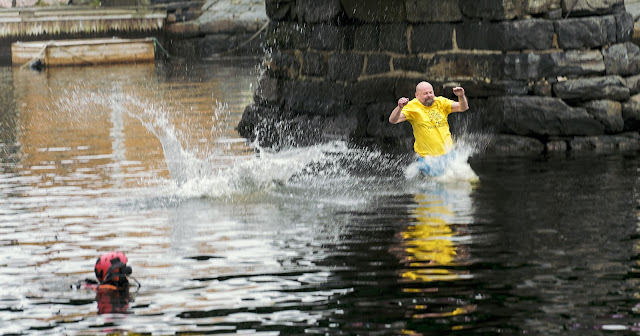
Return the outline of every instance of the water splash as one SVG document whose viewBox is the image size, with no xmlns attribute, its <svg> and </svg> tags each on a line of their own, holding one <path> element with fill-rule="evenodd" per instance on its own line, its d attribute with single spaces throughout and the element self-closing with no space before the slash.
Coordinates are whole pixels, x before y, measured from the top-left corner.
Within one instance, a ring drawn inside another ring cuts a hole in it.
<svg viewBox="0 0 640 336">
<path fill-rule="evenodd" d="M 281 188 L 286 187 L 288 191 L 304 189 L 307 197 L 331 202 L 338 199 L 344 202 L 357 202 L 367 198 L 361 195 L 398 189 L 399 184 L 414 184 L 417 177 L 417 168 L 396 155 L 388 155 L 372 149 L 354 147 L 343 141 L 336 141 L 304 147 L 279 148 L 276 152 L 260 147 L 257 140 L 252 145 L 255 152 L 246 156 L 229 152 L 219 126 L 213 126 L 205 136 L 211 140 L 203 144 L 193 144 L 193 137 L 189 134 L 191 127 L 179 128 L 171 118 L 179 113 L 168 106 L 127 94 L 118 88 L 102 93 L 82 94 L 70 92 L 68 100 L 64 101 L 68 108 L 83 110 L 93 110 L 99 105 L 110 110 L 114 127 L 122 133 L 122 119 L 112 117 L 127 115 L 137 120 L 160 141 L 166 165 L 171 177 L 165 192 L 181 199 L 204 197 L 211 198 L 239 199 L 280 192 Z M 466 161 L 476 149 L 462 141 L 457 141 L 457 150 L 460 154 L 451 163 L 447 173 L 436 180 L 441 182 L 462 181 L 474 182 L 478 178 Z M 214 125 L 225 125 L 224 119 L 228 114 L 225 104 L 218 103 L 213 114 Z"/>
<path fill-rule="evenodd" d="M 447 155 L 445 159 L 429 161 L 428 164 L 433 165 L 435 170 L 444 172 L 434 177 L 426 177 L 420 173 L 420 165 L 425 164 L 416 161 L 408 165 L 404 171 L 404 175 L 407 180 L 411 180 L 422 177 L 444 183 L 455 182 L 469 182 L 471 183 L 479 181 L 479 178 L 468 163 L 470 157 L 479 150 L 477 145 L 467 140 L 458 140 L 455 144 L 452 150 L 456 155 Z"/>
</svg>

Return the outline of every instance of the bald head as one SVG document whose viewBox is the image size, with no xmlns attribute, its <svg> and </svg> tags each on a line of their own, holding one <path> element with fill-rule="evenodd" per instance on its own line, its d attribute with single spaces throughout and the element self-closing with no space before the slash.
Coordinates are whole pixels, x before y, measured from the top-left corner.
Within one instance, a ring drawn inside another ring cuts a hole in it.
<svg viewBox="0 0 640 336">
<path fill-rule="evenodd" d="M 431 84 L 425 81 L 424 81 L 417 84 L 415 96 L 422 104 L 426 106 L 430 106 L 433 104 L 435 95 L 434 94 L 433 88 Z"/>
<path fill-rule="evenodd" d="M 433 88 L 431 84 L 425 81 L 421 81 L 423 82 L 418 83 L 416 87 L 416 93 L 422 91 L 426 90 L 430 90 L 433 91 Z"/>
</svg>

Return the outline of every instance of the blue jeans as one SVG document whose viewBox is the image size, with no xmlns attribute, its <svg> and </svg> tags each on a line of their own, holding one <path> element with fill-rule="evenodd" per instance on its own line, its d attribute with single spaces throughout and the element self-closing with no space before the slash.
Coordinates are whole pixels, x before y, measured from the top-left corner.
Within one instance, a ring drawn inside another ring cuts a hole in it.
<svg viewBox="0 0 640 336">
<path fill-rule="evenodd" d="M 421 173 L 426 174 L 424 175 L 435 177 L 443 175 L 451 165 L 457 156 L 457 152 L 453 150 L 441 156 L 433 157 L 418 157 L 416 162 L 420 163 L 418 167 Z"/>
</svg>

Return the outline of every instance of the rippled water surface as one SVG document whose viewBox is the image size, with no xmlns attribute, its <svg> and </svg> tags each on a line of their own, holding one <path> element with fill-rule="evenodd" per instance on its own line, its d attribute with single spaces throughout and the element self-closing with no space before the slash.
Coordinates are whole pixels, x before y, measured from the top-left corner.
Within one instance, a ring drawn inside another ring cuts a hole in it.
<svg viewBox="0 0 640 336">
<path fill-rule="evenodd" d="M 237 59 L 198 64 L 175 61 L 157 64 L 50 69 L 41 73 L 5 66 L 0 68 L 0 333 L 4 335 L 141 335 L 263 334 L 393 335 L 500 334 L 567 335 L 634 334 L 640 333 L 640 277 L 638 245 L 638 156 L 634 153 L 606 156 L 530 159 L 486 158 L 469 139 L 463 149 L 473 154 L 469 162 L 479 181 L 461 178 L 436 181 L 410 176 L 406 154 L 387 154 L 338 141 L 322 145 L 271 152 L 248 144 L 234 130 L 246 105 L 250 104 L 259 73 L 258 61 Z M 127 292 L 98 293 L 75 285 L 93 277 L 93 266 L 100 253 L 117 250 L 125 252 L 139 284 Z"/>
</svg>

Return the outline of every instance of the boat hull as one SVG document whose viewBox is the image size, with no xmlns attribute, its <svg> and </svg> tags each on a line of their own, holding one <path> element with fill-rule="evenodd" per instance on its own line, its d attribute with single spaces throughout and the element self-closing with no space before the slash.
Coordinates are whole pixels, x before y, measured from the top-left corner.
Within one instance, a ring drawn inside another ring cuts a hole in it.
<svg viewBox="0 0 640 336">
<path fill-rule="evenodd" d="M 154 39 L 130 39 L 108 38 L 103 39 L 64 40 L 56 41 L 21 42 L 13 43 L 11 49 L 13 65 L 21 65 L 28 64 L 38 60 L 47 66 L 91 65 L 100 64 L 151 62 L 155 59 Z"/>
</svg>

